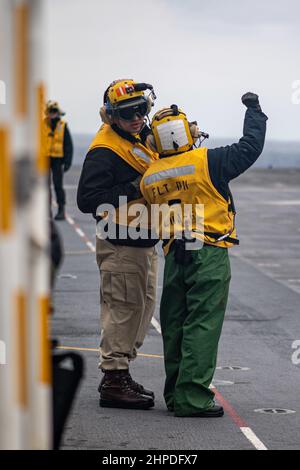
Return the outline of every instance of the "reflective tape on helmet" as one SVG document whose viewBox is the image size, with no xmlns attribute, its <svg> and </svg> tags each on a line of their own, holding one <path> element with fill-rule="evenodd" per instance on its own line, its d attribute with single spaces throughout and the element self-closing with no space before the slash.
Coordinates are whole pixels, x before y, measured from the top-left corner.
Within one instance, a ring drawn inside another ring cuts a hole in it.
<svg viewBox="0 0 300 470">
<path fill-rule="evenodd" d="M 160 171 L 161 172 L 154 173 L 144 178 L 144 184 L 147 185 L 166 179 L 173 178 L 186 175 L 191 175 L 195 174 L 195 165 L 186 165 L 184 166 L 178 167 Z"/>
</svg>

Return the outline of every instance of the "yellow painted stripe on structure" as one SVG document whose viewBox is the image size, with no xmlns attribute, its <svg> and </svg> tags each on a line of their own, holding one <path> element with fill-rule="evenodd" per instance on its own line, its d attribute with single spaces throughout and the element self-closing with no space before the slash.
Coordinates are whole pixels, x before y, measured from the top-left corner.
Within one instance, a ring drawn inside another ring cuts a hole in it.
<svg viewBox="0 0 300 470">
<path fill-rule="evenodd" d="M 19 291 L 16 296 L 16 329 L 17 333 L 15 338 L 17 351 L 17 375 L 16 379 L 17 383 L 17 401 L 20 406 L 26 408 L 28 405 L 28 361 L 27 320 L 27 301 L 25 291 Z"/>
<path fill-rule="evenodd" d="M 40 363 L 39 380 L 44 384 L 51 384 L 51 371 L 50 350 L 50 346 L 48 326 L 49 316 L 49 309 L 50 305 L 48 296 L 44 296 L 39 299 L 40 325 Z"/>
<path fill-rule="evenodd" d="M 87 348 L 73 347 L 63 346 L 59 346 L 58 349 L 66 350 L 70 350 L 85 351 L 99 352 L 99 349 L 93 348 Z M 153 358 L 163 358 L 163 356 L 162 355 L 150 354 L 142 353 L 138 353 L 138 356 Z"/>
<path fill-rule="evenodd" d="M 36 92 L 37 114 L 37 156 L 36 160 L 37 164 L 37 169 L 39 174 L 47 174 L 49 169 L 49 159 L 46 153 L 46 129 L 44 123 L 45 96 L 45 87 L 43 83 L 40 83 L 37 87 Z"/>
<path fill-rule="evenodd" d="M 12 166 L 10 151 L 9 138 L 9 134 L 8 129 L 4 128 L 0 128 L 0 233 L 3 232 L 5 233 L 10 231 L 12 227 L 13 196 L 13 189 Z"/>
<path fill-rule="evenodd" d="M 18 117 L 25 117 L 28 112 L 28 100 L 29 70 L 29 14 L 28 5 L 24 3 L 15 6 L 14 19 L 14 23 L 15 31 L 14 29 L 15 51 L 15 93 L 16 99 L 15 103 L 16 113 Z"/>
</svg>

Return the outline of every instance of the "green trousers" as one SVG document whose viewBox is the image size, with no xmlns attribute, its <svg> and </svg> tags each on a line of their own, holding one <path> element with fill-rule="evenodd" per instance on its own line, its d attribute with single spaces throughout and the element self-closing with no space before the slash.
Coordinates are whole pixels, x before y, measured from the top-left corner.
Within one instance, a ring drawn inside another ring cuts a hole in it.
<svg viewBox="0 0 300 470">
<path fill-rule="evenodd" d="M 176 416 L 188 416 L 210 408 L 214 405 L 214 393 L 209 387 L 212 381 L 216 366 L 218 345 L 226 308 L 231 275 L 229 258 L 227 249 L 205 245 L 202 249 L 191 252 L 192 261 L 186 266 L 175 263 L 174 251 L 170 251 L 166 257 L 165 263 L 163 291 L 160 308 L 160 314 L 163 340 L 166 377 L 164 392 L 165 401 L 169 410 L 174 410 Z"/>
</svg>

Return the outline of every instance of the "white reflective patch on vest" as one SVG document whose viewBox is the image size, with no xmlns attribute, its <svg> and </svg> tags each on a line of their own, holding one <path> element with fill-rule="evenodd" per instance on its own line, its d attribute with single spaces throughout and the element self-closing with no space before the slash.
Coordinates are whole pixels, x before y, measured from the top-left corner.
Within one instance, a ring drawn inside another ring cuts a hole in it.
<svg viewBox="0 0 300 470">
<path fill-rule="evenodd" d="M 154 173 L 144 178 L 144 184 L 147 185 L 166 179 L 173 178 L 186 175 L 191 175 L 195 174 L 195 165 L 186 165 L 184 166 L 178 167 L 160 171 L 161 172 Z"/>
<path fill-rule="evenodd" d="M 175 120 L 158 125 L 157 130 L 161 144 L 162 150 L 174 150 L 174 140 L 179 147 L 186 146 L 189 142 L 184 123 L 182 120 Z"/>
<path fill-rule="evenodd" d="M 149 156 L 139 148 L 138 147 L 134 147 L 132 150 L 133 153 L 144 160 L 146 163 L 150 164 L 151 162 L 151 160 Z"/>
</svg>

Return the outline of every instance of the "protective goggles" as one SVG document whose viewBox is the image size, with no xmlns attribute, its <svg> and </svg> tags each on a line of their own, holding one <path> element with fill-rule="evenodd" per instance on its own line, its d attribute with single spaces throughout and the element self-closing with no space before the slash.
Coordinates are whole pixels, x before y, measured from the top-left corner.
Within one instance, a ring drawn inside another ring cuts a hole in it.
<svg viewBox="0 0 300 470">
<path fill-rule="evenodd" d="M 132 103 L 131 105 L 122 107 L 118 107 L 115 112 L 117 113 L 118 117 L 124 120 L 129 121 L 133 120 L 136 115 L 139 118 L 146 116 L 148 111 L 148 105 L 146 101 L 144 101 L 134 105 Z"/>
</svg>

